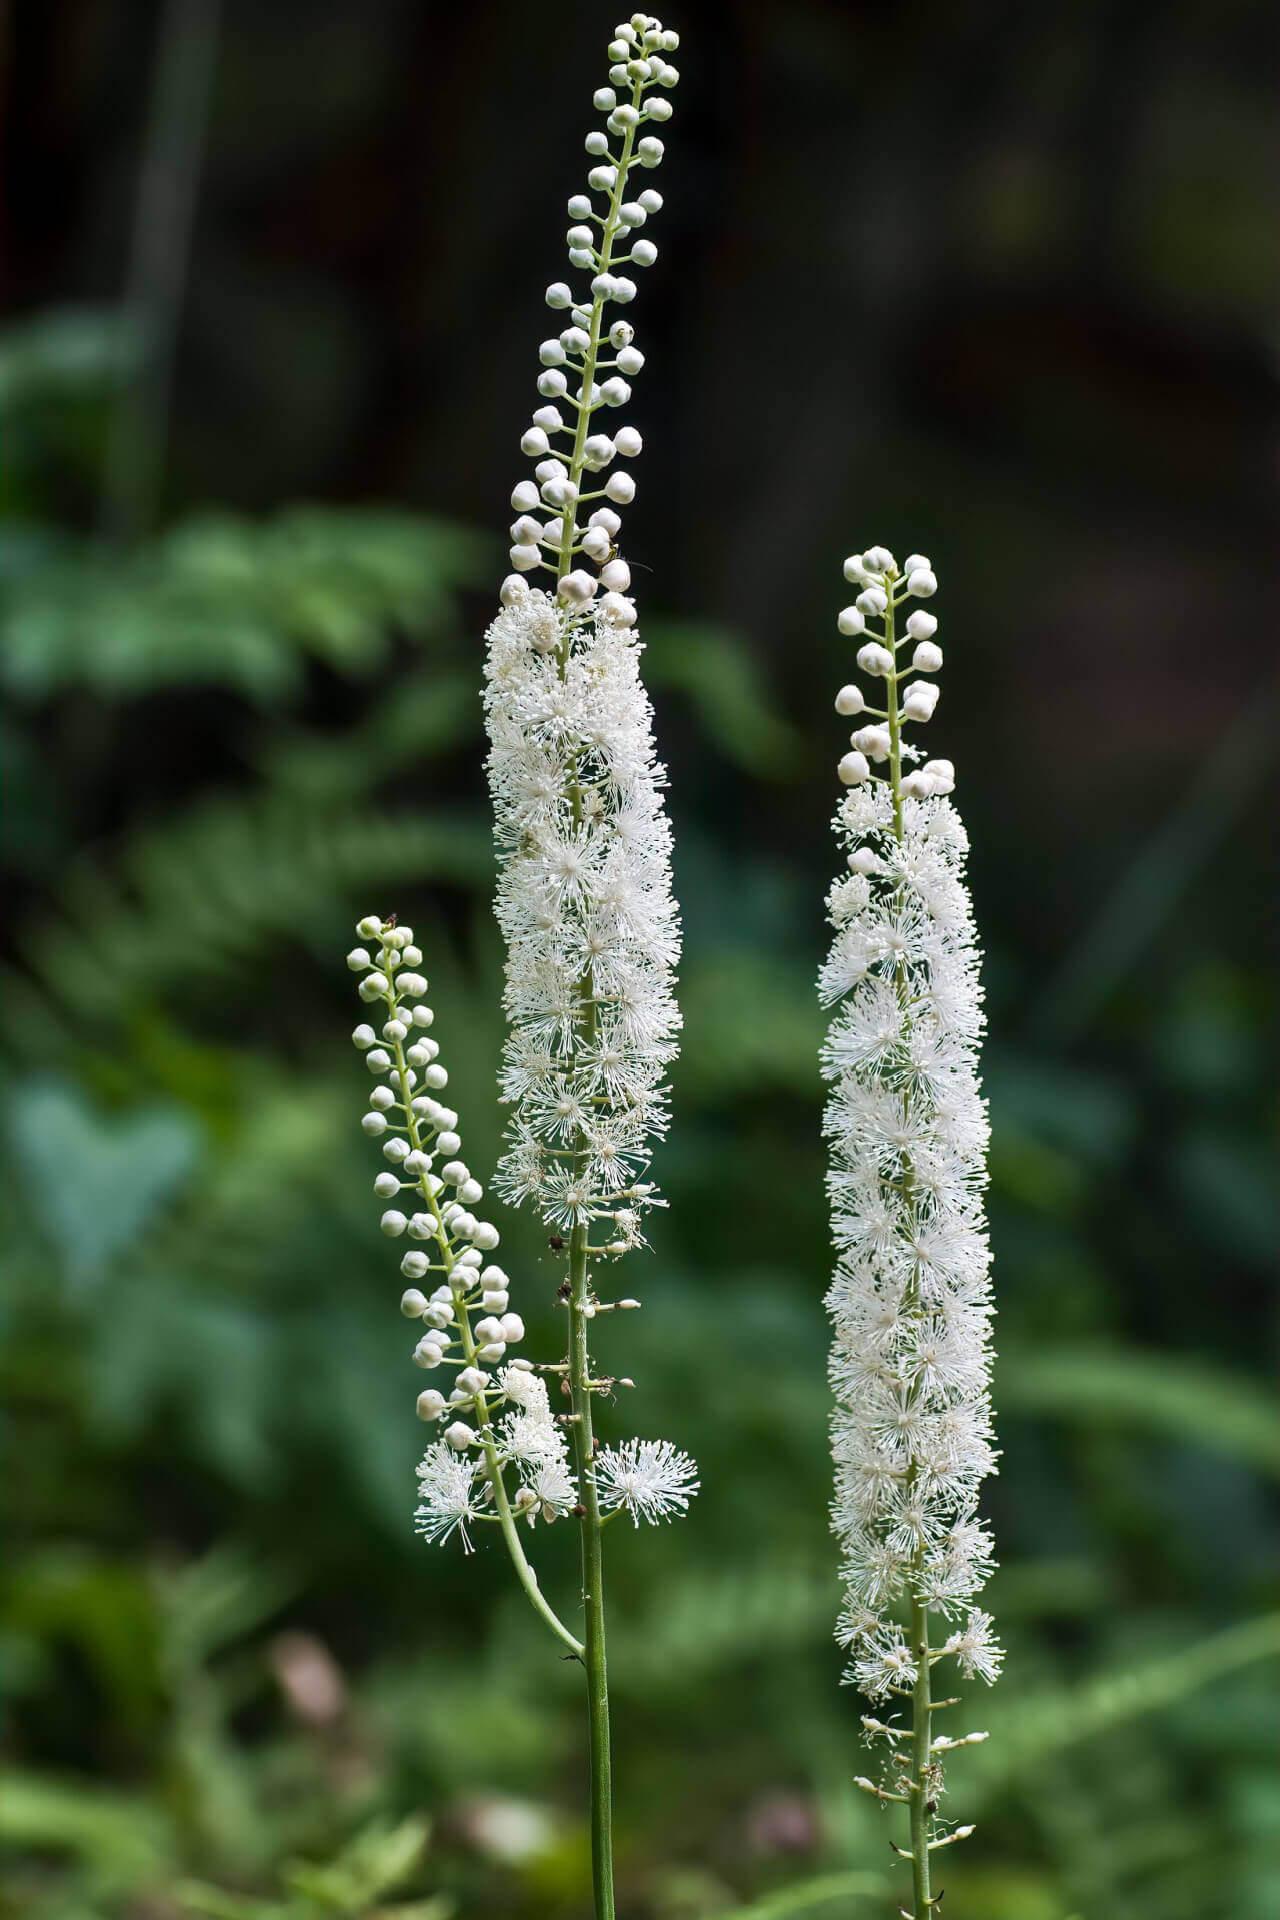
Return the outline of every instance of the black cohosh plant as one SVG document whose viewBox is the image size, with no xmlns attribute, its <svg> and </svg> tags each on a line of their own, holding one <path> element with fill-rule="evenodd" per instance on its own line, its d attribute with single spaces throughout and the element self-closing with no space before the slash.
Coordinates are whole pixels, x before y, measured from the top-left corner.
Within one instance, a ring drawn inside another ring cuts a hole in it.
<svg viewBox="0 0 1280 1920">
<path fill-rule="evenodd" d="M 627 403 L 643 360 L 624 312 L 658 249 L 642 232 L 662 197 L 636 180 L 661 164 L 664 145 L 651 129 L 670 119 L 678 36 L 639 13 L 614 30 L 608 84 L 593 96 L 604 125 L 587 136 L 588 190 L 570 199 L 569 264 L 584 284 L 552 283 L 545 298 L 565 326 L 540 346 L 539 404 L 520 444 L 534 471 L 512 493 L 511 566 L 488 637 L 485 702 L 499 872 L 496 913 L 508 948 L 504 1003 L 509 1023 L 499 1087 L 512 1115 L 494 1186 L 510 1203 L 535 1207 L 563 1264 L 557 1295 L 567 1318 L 565 1353 L 549 1363 L 528 1358 L 495 1223 L 476 1214 L 484 1190 L 461 1156 L 458 1114 L 440 1098 L 447 1084 L 412 930 L 371 915 L 348 961 L 379 1024 L 361 1024 L 354 1037 L 376 1082 L 364 1123 L 390 1164 L 376 1179 L 384 1234 L 404 1240 L 402 1312 L 421 1327 L 412 1358 L 436 1379 L 418 1395 L 419 1417 L 440 1429 L 419 1467 L 418 1529 L 429 1539 L 472 1547 L 486 1525 L 500 1531 L 523 1589 L 554 1635 L 585 1666 L 590 1754 L 593 1893 L 598 1920 L 614 1916 L 603 1532 L 620 1514 L 655 1523 L 685 1512 L 698 1483 L 693 1463 L 669 1442 L 631 1439 L 604 1446 L 596 1434 L 597 1400 L 632 1382 L 602 1372 L 590 1352 L 598 1320 L 640 1303 L 599 1294 L 602 1275 L 644 1242 L 644 1213 L 661 1201 L 647 1173 L 653 1144 L 667 1128 L 666 1080 L 680 1023 L 673 988 L 681 937 L 670 877 L 670 839 L 627 565 L 619 551 L 621 515 L 636 486 L 616 461 L 641 452 L 638 430 L 604 422 Z M 544 1596 L 528 1553 L 531 1528 L 575 1519 L 582 1542 L 582 1625 L 570 1627 Z"/>
</svg>

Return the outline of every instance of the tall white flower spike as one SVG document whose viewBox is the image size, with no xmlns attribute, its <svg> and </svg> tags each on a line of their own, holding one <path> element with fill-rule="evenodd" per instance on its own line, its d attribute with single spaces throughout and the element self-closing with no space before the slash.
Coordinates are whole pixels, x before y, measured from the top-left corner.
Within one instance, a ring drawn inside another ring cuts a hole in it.
<svg viewBox="0 0 1280 1920">
<path fill-rule="evenodd" d="M 836 696 L 836 713 L 859 720 L 837 773 L 848 790 L 833 823 L 848 864 L 827 898 L 834 939 L 818 980 L 823 1004 L 836 1007 L 821 1056 L 830 1091 L 823 1122 L 832 1157 L 828 1183 L 838 1264 L 826 1301 L 833 1324 L 834 1529 L 841 1543 L 846 1597 L 837 1635 L 852 1653 L 847 1677 L 875 1701 L 910 1701 L 910 1730 L 865 1718 L 867 1734 L 890 1751 L 885 1782 L 857 1781 L 866 1792 L 909 1808 L 915 1920 L 934 1911 L 929 1856 L 972 1830 L 936 1831 L 942 1750 L 984 1738 L 934 1739 L 932 1672 L 951 1658 L 966 1676 L 995 1681 L 1002 1658 L 988 1615 L 972 1605 L 993 1566 L 989 1532 L 976 1514 L 980 1483 L 995 1467 L 989 1394 L 991 1298 L 984 1206 L 988 1126 L 977 1067 L 983 1020 L 978 951 L 964 872 L 968 838 L 951 799 L 956 771 L 948 759 L 924 758 L 904 730 L 930 721 L 939 698 L 936 683 L 906 676 L 936 673 L 942 663 L 935 615 L 913 602 L 932 597 L 938 585 L 927 557 L 912 554 L 900 568 L 887 549 L 876 547 L 845 561 L 845 577 L 860 590 L 837 620 L 874 687 L 844 686 Z M 940 1640 L 931 1633 L 934 1613 L 948 1623 Z"/>
<path fill-rule="evenodd" d="M 429 1372 L 455 1368 L 453 1388 L 427 1387 L 418 1397 L 419 1416 L 444 1427 L 419 1466 L 418 1530 L 430 1540 L 471 1542 L 483 1523 L 499 1525 L 529 1599 L 586 1668 L 590 1738 L 593 1890 L 597 1920 L 613 1920 L 609 1720 L 603 1607 L 602 1528 L 620 1514 L 657 1524 L 685 1512 L 698 1487 L 695 1465 L 667 1442 L 627 1440 L 602 1450 L 594 1435 L 594 1397 L 634 1383 L 597 1374 L 588 1347 L 592 1322 L 640 1303 L 597 1297 L 599 1268 L 643 1243 L 643 1215 L 659 1202 L 647 1168 L 667 1118 L 666 1078 L 680 1022 L 672 988 L 681 939 L 670 874 L 670 839 L 626 563 L 619 554 L 620 509 L 636 494 L 628 463 L 643 447 L 634 425 L 607 426 L 644 363 L 624 310 L 638 293 L 632 274 L 658 257 L 646 226 L 663 198 L 635 177 L 660 165 L 679 36 L 640 12 L 614 29 L 608 84 L 593 96 L 605 124 L 588 135 L 588 191 L 570 198 L 569 267 L 580 283 L 553 282 L 545 296 L 561 330 L 540 345 L 539 404 L 519 443 L 533 470 L 512 492 L 511 567 L 488 638 L 485 703 L 499 868 L 497 915 L 508 946 L 504 1004 L 510 1025 L 499 1089 L 513 1112 L 495 1186 L 506 1199 L 535 1204 L 568 1268 L 557 1297 L 568 1312 L 567 1358 L 542 1367 L 511 1355 L 525 1335 L 502 1269 L 488 1261 L 499 1231 L 474 1213 L 483 1190 L 459 1155 L 458 1115 L 437 1098 L 445 1084 L 411 932 L 371 916 L 348 960 L 382 1025 L 360 1025 L 353 1036 L 377 1082 L 362 1124 L 392 1165 L 375 1180 L 385 1235 L 414 1242 L 402 1259 L 402 1312 L 422 1325 L 412 1359 Z M 519 1527 L 576 1516 L 582 1539 L 583 1638 L 580 1643 L 543 1599 Z"/>
<path fill-rule="evenodd" d="M 643 1215 L 659 1201 L 647 1173 L 652 1145 L 667 1126 L 666 1081 L 680 1022 L 673 987 L 681 940 L 670 875 L 670 831 L 662 800 L 666 773 L 656 758 L 618 512 L 636 495 L 628 463 L 643 447 L 634 425 L 606 426 L 644 364 L 626 310 L 638 292 L 632 273 L 657 259 L 647 228 L 663 197 L 635 177 L 660 165 L 664 145 L 651 128 L 670 119 L 678 36 L 640 12 L 616 27 L 608 81 L 593 100 L 605 123 L 587 136 L 588 190 L 569 199 L 568 261 L 577 285 L 554 281 L 545 294 L 563 329 L 540 345 L 539 405 L 519 444 L 534 470 L 512 493 L 511 567 L 488 639 L 485 703 L 499 868 L 496 911 L 507 945 L 502 1096 L 513 1110 L 496 1185 L 513 1203 L 532 1202 L 569 1260 L 561 1297 L 569 1313 L 566 1377 L 583 1552 L 584 1632 L 592 1754 L 593 1882 L 598 1915 L 613 1916 L 609 1783 L 610 1770 L 601 1531 L 615 1513 L 656 1522 L 685 1511 L 697 1484 L 693 1463 L 663 1441 L 600 1450 L 594 1434 L 593 1396 L 620 1383 L 594 1375 L 587 1336 L 597 1315 L 634 1302 L 600 1302 L 593 1279 L 600 1266 L 643 1244 Z"/>
</svg>

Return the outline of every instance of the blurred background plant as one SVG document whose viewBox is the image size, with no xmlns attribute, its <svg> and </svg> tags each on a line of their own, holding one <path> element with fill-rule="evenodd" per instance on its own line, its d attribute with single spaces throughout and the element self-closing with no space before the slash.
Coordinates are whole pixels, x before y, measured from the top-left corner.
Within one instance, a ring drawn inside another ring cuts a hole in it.
<svg viewBox="0 0 1280 1920">
<path fill-rule="evenodd" d="M 920 7 L 743 1 L 687 20 L 680 169 L 641 422 L 650 449 L 632 545 L 669 561 L 638 580 L 678 838 L 687 1032 L 661 1180 L 674 1201 L 629 1353 L 655 1433 L 678 1424 L 705 1476 L 697 1529 L 617 1546 L 620 1890 L 643 1920 L 886 1911 L 886 1831 L 848 1782 L 866 1764 L 830 1632 L 837 1586 L 826 1526 L 824 1232 L 814 1003 L 843 649 L 830 620 L 831 565 L 862 537 L 906 540 L 945 563 L 955 685 L 934 726 L 960 768 L 988 966 L 1002 1473 L 991 1502 L 1004 1565 L 991 1595 L 1011 1652 L 964 1786 L 980 1832 L 948 1874 L 948 1909 L 993 1920 L 1265 1920 L 1280 1905 L 1280 1794 L 1269 1753 L 1276 1665 L 1274 1334 L 1263 1287 L 1275 1244 L 1262 823 L 1276 690 L 1256 647 L 1276 418 L 1264 9 Z M 3 993 L 5 1544 L 0 1583 L 0 1913 L 51 1920 L 348 1915 L 569 1920 L 586 1909 L 577 1693 L 488 1554 L 466 1572 L 410 1535 L 416 1450 L 351 1113 L 346 925 L 373 901 L 432 930 L 428 963 L 483 1168 L 497 1148 L 498 963 L 480 758 L 479 641 L 500 573 L 507 424 L 520 414 L 561 146 L 539 144 L 542 113 L 571 114 L 593 85 L 602 15 L 572 6 L 535 42 L 508 1 L 448 21 L 397 0 L 62 5 L 11 14 L 4 67 L 9 321 L 0 340 L 0 668 L 8 927 Z M 555 1284 L 532 1234 L 506 1222 L 526 1301 Z"/>
</svg>

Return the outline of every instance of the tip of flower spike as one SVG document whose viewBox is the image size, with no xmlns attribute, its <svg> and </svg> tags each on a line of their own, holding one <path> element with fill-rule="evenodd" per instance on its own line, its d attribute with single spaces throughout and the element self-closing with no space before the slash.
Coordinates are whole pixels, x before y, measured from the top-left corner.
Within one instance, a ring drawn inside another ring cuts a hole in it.
<svg viewBox="0 0 1280 1920">
<path fill-rule="evenodd" d="M 629 381 L 644 365 L 644 355 L 633 347 L 634 328 L 612 312 L 635 301 L 639 288 L 633 274 L 654 265 L 659 251 L 651 237 L 638 231 L 663 207 L 662 195 L 651 187 L 635 192 L 631 173 L 656 169 L 666 156 L 663 142 L 651 129 L 672 119 L 671 93 L 680 75 L 669 57 L 680 39 L 653 16 L 636 15 L 619 26 L 609 44 L 609 85 L 596 88 L 592 102 L 606 123 L 586 134 L 587 190 L 569 196 L 568 264 L 585 282 L 554 280 L 544 290 L 547 307 L 566 318 L 563 332 L 540 343 L 537 392 L 549 405 L 536 408 L 521 441 L 522 452 L 535 463 L 536 484 L 524 480 L 512 491 L 512 505 L 523 514 L 552 513 L 522 528 L 509 553 L 514 572 L 503 585 L 503 605 L 514 604 L 520 592 L 515 576 L 542 568 L 557 573 L 554 555 L 573 552 L 607 569 L 597 585 L 606 593 L 624 593 L 630 581 L 610 544 L 584 540 L 576 511 L 583 475 L 602 470 L 617 454 L 630 458 L 641 451 L 641 435 L 630 425 L 612 435 L 594 433 L 579 445 L 574 422 L 554 403 L 567 398 L 591 408 L 624 406 L 631 397 Z M 557 594 L 576 610 L 590 601 L 598 586 L 581 591 L 585 573 L 578 571 L 556 584 Z M 614 472 L 603 490 L 609 500 L 625 506 L 635 495 L 631 476 Z M 596 380 L 598 345 L 606 345 L 615 357 Z M 615 605 L 604 610 L 614 625 L 630 625 L 625 609 Z"/>
</svg>

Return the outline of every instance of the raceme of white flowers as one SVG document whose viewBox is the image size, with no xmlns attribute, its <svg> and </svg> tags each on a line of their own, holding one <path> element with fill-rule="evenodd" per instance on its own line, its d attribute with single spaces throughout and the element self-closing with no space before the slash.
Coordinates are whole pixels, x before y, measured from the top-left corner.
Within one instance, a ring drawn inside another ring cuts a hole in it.
<svg viewBox="0 0 1280 1920">
<path fill-rule="evenodd" d="M 412 1363 L 442 1381 L 418 1393 L 418 1417 L 444 1428 L 418 1467 L 417 1531 L 440 1542 L 457 1533 L 469 1551 L 473 1524 L 553 1521 L 573 1511 L 578 1499 L 562 1422 L 552 1411 L 544 1373 L 514 1351 L 525 1341 L 524 1321 L 510 1306 L 511 1280 L 491 1256 L 499 1244 L 498 1228 L 475 1213 L 484 1189 L 462 1159 L 458 1115 L 439 1098 L 449 1079 L 430 1029 L 435 1022 L 412 929 L 370 915 L 358 924 L 359 944 L 346 958 L 359 980 L 359 995 L 379 1024 L 360 1023 L 351 1036 L 374 1080 L 361 1129 L 380 1144 L 388 1167 L 374 1178 L 374 1195 L 385 1204 L 379 1225 L 388 1238 L 410 1243 L 400 1260 L 402 1314 L 418 1328 Z M 630 1443 L 600 1452 L 597 1467 L 601 1508 L 653 1521 L 684 1509 L 695 1486 L 690 1464 L 663 1443 Z"/>
<path fill-rule="evenodd" d="M 497 1186 L 512 1201 L 534 1200 L 548 1224 L 569 1230 L 602 1220 L 601 1250 L 614 1255 L 640 1243 L 642 1214 L 657 1199 L 646 1174 L 652 1140 L 667 1126 L 665 1079 L 680 1022 L 672 985 L 681 940 L 670 878 L 670 832 L 661 797 L 666 774 L 655 758 L 650 707 L 641 680 L 629 571 L 615 550 L 622 523 L 616 509 L 635 494 L 630 474 L 615 470 L 594 490 L 585 483 L 642 445 L 636 430 L 592 431 L 596 412 L 625 405 L 642 362 L 630 324 L 609 314 L 637 292 L 621 265 L 649 266 L 657 254 L 651 240 L 635 237 L 662 202 L 652 188 L 631 196 L 631 175 L 661 162 L 663 142 L 643 129 L 670 117 L 677 37 L 650 15 L 636 14 L 615 29 L 608 86 L 594 96 L 606 124 L 587 138 L 590 192 L 570 199 L 569 264 L 589 282 L 576 293 L 559 281 L 547 289 L 548 305 L 569 312 L 570 326 L 541 346 L 543 406 L 521 445 L 538 465 L 514 493 L 513 563 L 488 640 L 486 709 L 491 748 L 488 765 L 501 863 L 496 910 L 508 948 L 505 1003 L 511 1029 L 504 1056 L 501 1093 L 515 1109 Z M 537 568 L 556 576 L 545 593 L 529 583 Z"/>
<path fill-rule="evenodd" d="M 900 569 L 887 549 L 876 547 L 845 562 L 845 575 L 861 589 L 839 618 L 840 632 L 859 641 L 857 663 L 871 685 L 842 687 L 835 710 L 860 722 L 838 767 L 847 792 L 833 822 L 848 864 L 827 898 L 834 939 L 819 978 L 821 999 L 835 1009 L 821 1058 L 830 1089 L 823 1125 L 830 1144 L 829 1192 L 838 1262 L 827 1302 L 833 1325 L 835 1527 L 842 1549 L 846 1602 L 838 1633 L 853 1655 L 848 1675 L 875 1701 L 916 1694 L 921 1668 L 953 1656 L 965 1674 L 995 1680 L 1002 1660 L 987 1615 L 973 1604 L 992 1567 L 991 1538 L 976 1512 L 980 1482 L 995 1468 L 989 1395 L 991 1295 L 983 1203 L 988 1125 L 977 1070 L 983 1019 L 978 950 L 964 872 L 968 838 L 950 796 L 956 776 L 949 760 L 924 757 L 904 730 L 930 722 L 938 701 L 937 619 L 917 602 L 933 597 L 937 583 L 926 556 L 912 555 Z M 939 1647 L 928 1639 L 927 1613 L 945 1615 L 949 1632 Z"/>
</svg>

